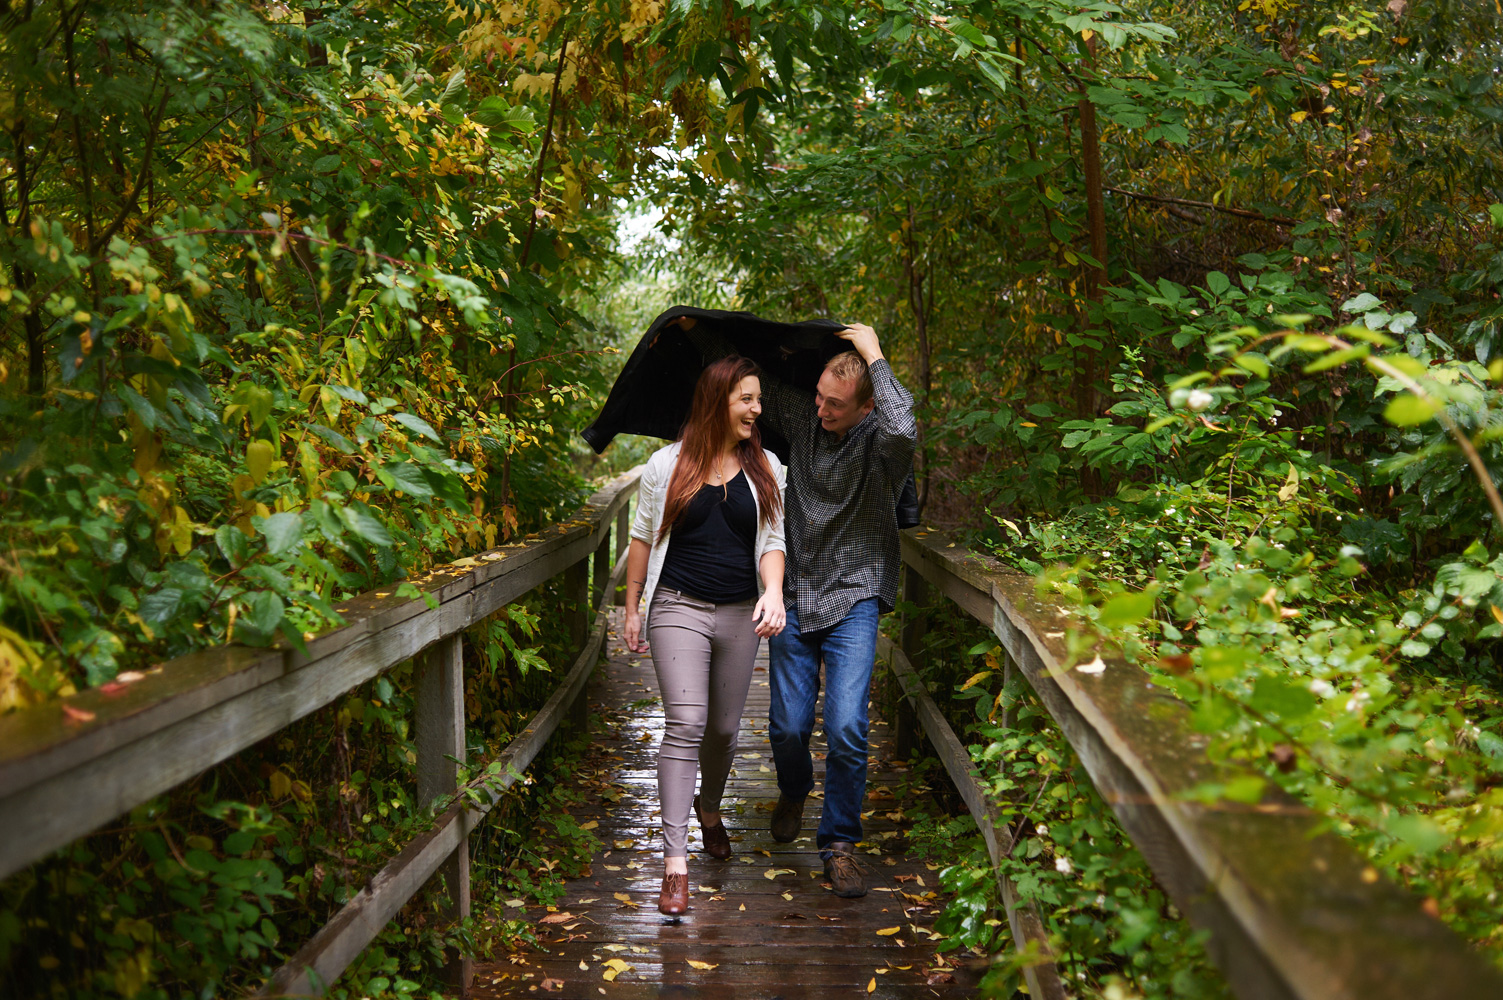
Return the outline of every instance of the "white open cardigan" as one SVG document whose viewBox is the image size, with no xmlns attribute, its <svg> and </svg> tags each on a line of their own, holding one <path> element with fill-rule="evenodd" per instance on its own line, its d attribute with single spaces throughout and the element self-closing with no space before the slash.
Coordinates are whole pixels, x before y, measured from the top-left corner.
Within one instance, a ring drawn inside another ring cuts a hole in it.
<svg viewBox="0 0 1503 1000">
<path fill-rule="evenodd" d="M 645 637 L 647 618 L 671 536 L 671 528 L 660 540 L 656 537 L 666 503 L 669 484 L 681 447 L 680 441 L 657 450 L 647 461 L 640 481 L 637 509 L 630 536 L 649 544 L 650 551 L 644 591 L 645 607 L 642 630 Z M 763 556 L 768 551 L 786 552 L 782 509 L 771 522 L 764 524 L 761 518 L 761 502 L 748 476 L 757 508 L 758 527 L 755 546 L 755 571 L 759 594 L 764 590 L 759 567 Z M 783 465 L 774 454 L 764 449 L 764 453 L 773 472 L 781 500 L 786 488 L 786 473 Z"/>
</svg>

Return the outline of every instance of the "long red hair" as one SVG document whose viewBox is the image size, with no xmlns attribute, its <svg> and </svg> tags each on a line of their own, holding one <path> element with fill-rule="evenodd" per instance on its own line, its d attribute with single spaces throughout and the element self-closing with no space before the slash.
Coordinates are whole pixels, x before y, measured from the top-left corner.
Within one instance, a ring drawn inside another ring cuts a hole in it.
<svg viewBox="0 0 1503 1000">
<path fill-rule="evenodd" d="M 730 396 L 744 378 L 761 375 L 758 365 L 740 356 L 731 356 L 714 362 L 705 369 L 697 381 L 690 413 L 680 432 L 681 449 L 671 475 L 659 535 L 660 540 L 682 517 L 707 476 L 731 432 L 729 412 Z M 736 449 L 741 466 L 754 489 L 759 508 L 759 520 L 764 525 L 771 523 L 781 512 L 782 501 L 773 471 L 762 449 L 759 428 L 754 424 L 749 438 L 738 442 Z"/>
</svg>

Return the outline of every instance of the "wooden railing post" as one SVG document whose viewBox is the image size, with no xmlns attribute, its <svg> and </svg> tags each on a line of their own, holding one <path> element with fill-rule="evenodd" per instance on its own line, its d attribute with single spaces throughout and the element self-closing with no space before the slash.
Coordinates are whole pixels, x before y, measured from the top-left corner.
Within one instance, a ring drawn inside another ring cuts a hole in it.
<svg viewBox="0 0 1503 1000">
<path fill-rule="evenodd" d="M 617 516 L 615 527 L 615 556 L 617 560 L 622 559 L 629 544 L 629 505 L 625 505 Z M 613 597 L 613 604 L 622 607 L 625 603 L 625 587 Z"/>
<path fill-rule="evenodd" d="M 422 808 L 429 808 L 434 801 L 457 790 L 459 761 L 465 760 L 464 682 L 460 634 L 439 641 L 422 654 L 415 695 L 416 778 L 418 801 Z M 469 846 L 467 836 L 437 870 L 444 916 L 452 922 L 468 917 L 470 910 Z M 462 992 L 468 990 L 472 973 L 470 957 L 453 953 L 449 958 L 445 979 Z"/>
<path fill-rule="evenodd" d="M 590 604 L 588 609 L 592 612 L 601 605 L 610 575 L 611 565 L 611 541 L 609 532 L 605 532 L 594 554 L 591 570 Z"/>
<path fill-rule="evenodd" d="M 914 710 L 907 699 L 900 696 L 896 698 L 896 752 L 903 760 L 909 760 L 916 749 L 918 726 Z M 921 653 L 923 639 L 927 630 L 927 613 L 922 610 L 908 614 L 901 633 L 901 648 L 916 669 L 923 661 Z M 903 600 L 922 609 L 928 603 L 927 582 L 912 566 L 904 565 Z"/>
<path fill-rule="evenodd" d="M 583 648 L 591 624 L 589 562 L 582 559 L 567 568 L 562 575 L 562 592 L 571 650 L 576 652 Z M 586 699 L 583 689 L 570 707 L 569 722 L 581 730 L 587 722 Z"/>
</svg>

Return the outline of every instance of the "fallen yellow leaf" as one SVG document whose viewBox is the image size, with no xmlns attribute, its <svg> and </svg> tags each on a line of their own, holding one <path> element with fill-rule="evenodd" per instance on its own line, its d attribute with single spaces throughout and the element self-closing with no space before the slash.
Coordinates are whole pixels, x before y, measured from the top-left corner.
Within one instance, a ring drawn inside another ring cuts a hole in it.
<svg viewBox="0 0 1503 1000">
<path fill-rule="evenodd" d="M 584 824 L 581 824 L 580 829 L 583 830 L 592 830 L 597 829 L 599 825 L 598 821 L 592 820 Z"/>
<path fill-rule="evenodd" d="M 702 971 L 709 971 L 718 967 L 718 963 L 714 964 L 688 958 L 687 963 L 693 968 Z"/>
<path fill-rule="evenodd" d="M 896 934 L 901 930 L 901 926 L 893 926 L 895 927 L 880 929 L 875 932 L 878 936 L 891 936 Z"/>
<path fill-rule="evenodd" d="M 614 898 L 623 902 L 630 902 L 631 898 L 629 895 L 617 892 L 613 894 Z"/>
<path fill-rule="evenodd" d="M 873 976 L 868 985 L 867 990 L 868 993 L 872 993 L 875 992 L 876 986 L 876 980 Z"/>
</svg>

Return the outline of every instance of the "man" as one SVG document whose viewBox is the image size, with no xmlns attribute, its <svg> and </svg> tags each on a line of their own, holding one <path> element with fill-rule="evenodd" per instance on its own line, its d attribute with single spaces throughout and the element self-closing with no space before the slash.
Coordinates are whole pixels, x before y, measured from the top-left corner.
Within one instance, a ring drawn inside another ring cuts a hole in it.
<svg viewBox="0 0 1503 1000">
<path fill-rule="evenodd" d="M 764 421 L 790 441 L 791 451 L 786 500 L 788 558 L 785 585 L 787 624 L 782 634 L 770 639 L 770 737 L 781 794 L 770 825 L 775 840 L 788 843 L 800 834 L 805 799 L 815 786 L 810 746 L 823 662 L 825 674 L 824 730 L 827 743 L 823 806 L 815 840 L 835 894 L 851 899 L 867 892 L 853 852 L 862 835 L 861 814 L 868 767 L 868 700 L 880 614 L 894 608 L 901 562 L 895 502 L 911 467 L 917 435 L 911 394 L 893 377 L 873 328 L 857 323 L 837 333 L 855 348 L 830 359 L 812 395 L 771 379 L 764 383 Z"/>
</svg>

